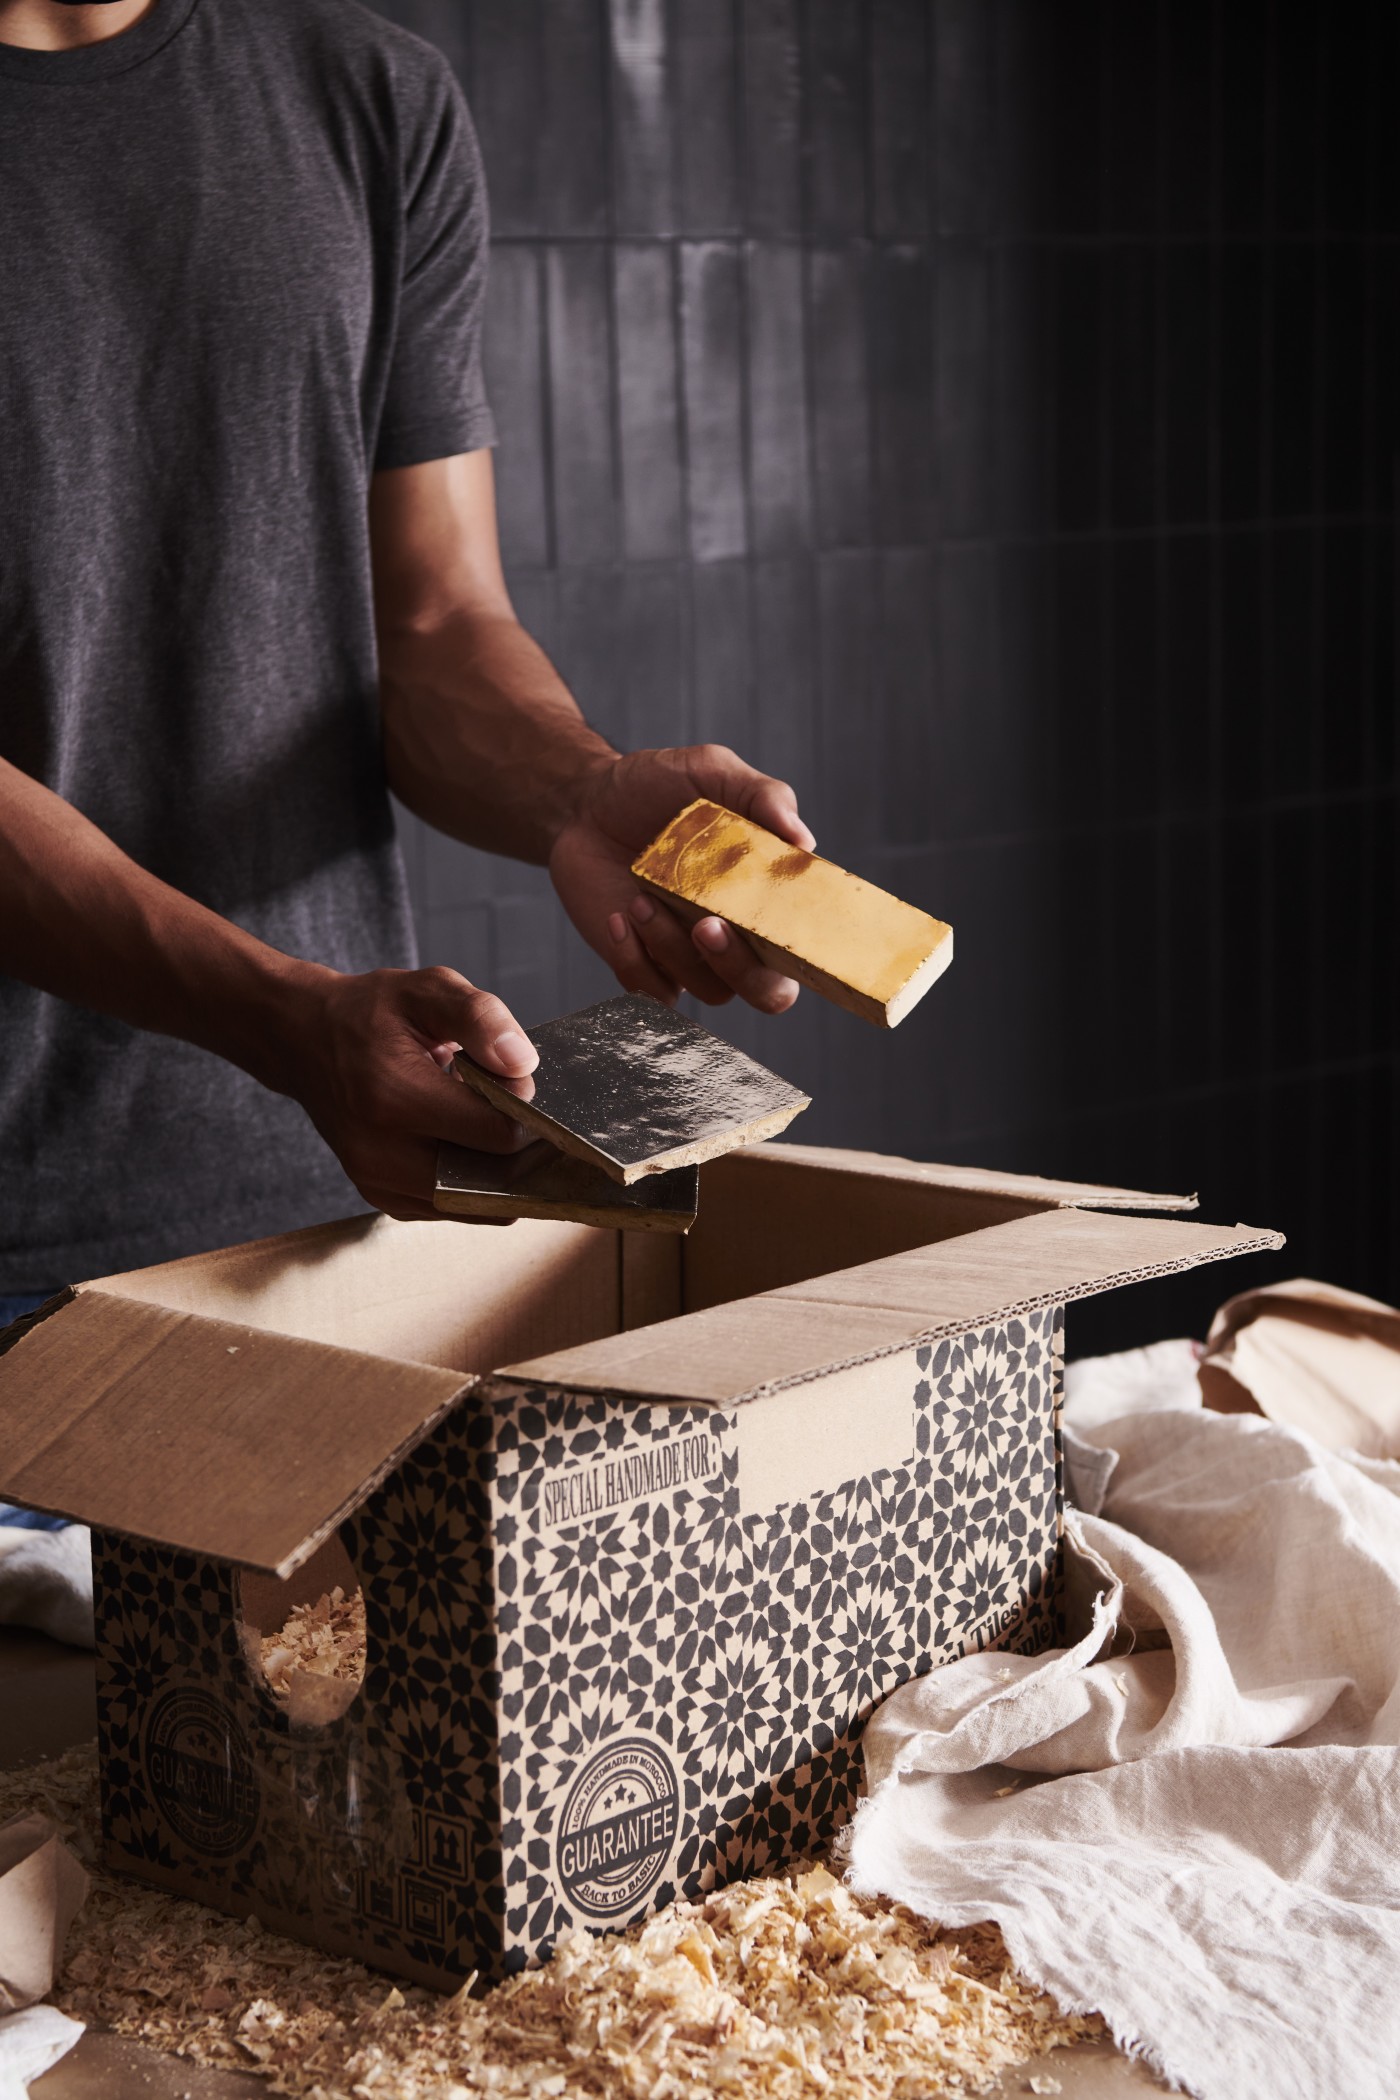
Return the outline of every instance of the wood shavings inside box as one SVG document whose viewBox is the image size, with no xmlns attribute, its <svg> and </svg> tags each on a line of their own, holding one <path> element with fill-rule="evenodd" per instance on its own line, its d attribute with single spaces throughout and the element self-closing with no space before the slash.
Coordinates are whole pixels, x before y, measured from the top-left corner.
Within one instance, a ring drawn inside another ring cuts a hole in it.
<svg viewBox="0 0 1400 2100">
<path fill-rule="evenodd" d="M 366 1653 L 366 1620 L 363 1593 L 357 1589 L 348 1594 L 338 1585 L 330 1593 L 294 1607 L 280 1630 L 259 1640 L 261 1667 L 271 1692 L 288 1708 L 293 1721 L 312 1723 L 330 1719 L 343 1709 L 364 1677 Z"/>
<path fill-rule="evenodd" d="M 822 1866 L 737 1884 L 700 1902 L 677 1903 L 623 1936 L 568 1935 L 545 1966 L 515 1977 L 481 1998 L 398 1988 L 353 1962 L 333 1959 L 198 1905 L 104 1873 L 98 1862 L 96 1748 L 84 1745 L 53 1762 L 0 1776 L 0 1817 L 39 1807 L 56 1820 L 93 1876 L 92 1893 L 74 1925 L 54 2002 L 67 2012 L 192 2061 L 260 2072 L 272 2092 L 313 2100 L 349 2100 L 374 2092 L 406 2100 L 654 2100 L 715 2094 L 746 2100 L 802 2100 L 839 2093 L 857 2100 L 903 2100 L 984 2091 L 1005 2068 L 1074 2041 L 1104 2037 L 1098 2019 L 1066 2016 L 1012 1969 L 1000 1934 L 988 1924 L 947 1933 L 895 1906 L 854 1896 Z"/>
</svg>

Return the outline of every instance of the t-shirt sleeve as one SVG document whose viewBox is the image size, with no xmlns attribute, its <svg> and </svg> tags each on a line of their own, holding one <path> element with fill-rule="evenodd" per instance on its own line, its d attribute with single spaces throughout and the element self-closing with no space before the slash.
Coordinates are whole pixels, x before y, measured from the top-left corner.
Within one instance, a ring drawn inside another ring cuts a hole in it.
<svg viewBox="0 0 1400 2100">
<path fill-rule="evenodd" d="M 461 91 L 444 63 L 406 140 L 403 195 L 406 220 L 398 321 L 375 453 L 375 469 L 408 466 L 493 445 L 496 434 L 483 379 L 481 336 L 487 277 L 489 223 L 485 180 L 473 125 Z"/>
</svg>

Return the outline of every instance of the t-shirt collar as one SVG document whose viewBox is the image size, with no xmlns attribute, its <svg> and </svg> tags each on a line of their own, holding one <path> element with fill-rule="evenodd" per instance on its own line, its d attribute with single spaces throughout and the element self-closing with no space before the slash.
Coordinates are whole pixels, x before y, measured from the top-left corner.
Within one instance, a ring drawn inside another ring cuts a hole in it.
<svg viewBox="0 0 1400 2100">
<path fill-rule="evenodd" d="M 125 72 L 151 58 L 182 29 L 200 0 L 156 0 L 148 10 L 130 29 L 99 42 L 61 51 L 43 51 L 0 43 L 0 77 L 48 87 L 89 83 Z"/>
</svg>

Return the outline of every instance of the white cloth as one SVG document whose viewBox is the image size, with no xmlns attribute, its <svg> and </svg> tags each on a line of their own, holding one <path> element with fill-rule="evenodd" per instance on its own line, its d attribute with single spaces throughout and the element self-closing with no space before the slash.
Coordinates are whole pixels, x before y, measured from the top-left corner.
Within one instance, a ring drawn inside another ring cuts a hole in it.
<svg viewBox="0 0 1400 2100">
<path fill-rule="evenodd" d="M 84 2024 L 43 2003 L 0 2018 L 0 2100 L 26 2100 L 30 2082 L 37 2079 L 71 2050 L 84 2032 Z"/>
<path fill-rule="evenodd" d="M 1201 1407 L 1202 1395 L 1198 1374 L 1202 1346 L 1188 1339 L 1174 1339 L 1111 1355 L 1070 1362 L 1064 1372 L 1064 1421 L 1082 1435 L 1090 1437 L 1098 1426 L 1131 1413 Z"/>
<path fill-rule="evenodd" d="M 864 1737 L 870 1795 L 851 1831 L 850 1879 L 952 1925 L 995 1918 L 1017 1963 L 1068 2008 L 1102 2011 L 1118 2041 L 1203 2100 L 1393 2100 L 1400 2075 L 1400 1464 L 1334 1455 L 1300 1433 L 1258 1418 L 1184 1410 L 1133 1415 L 1094 1431 L 1098 1453 L 1069 1435 L 1074 1475 L 1104 1507 L 1068 1515 L 1068 1554 L 1089 1607 L 1069 1649 L 1032 1659 L 992 1653 L 967 1658 L 899 1690 L 875 1715 Z"/>
<path fill-rule="evenodd" d="M 72 1525 L 58 1531 L 42 1531 L 0 1524 L 0 1624 L 31 1627 L 72 1645 L 90 1648 L 95 1644 L 90 1532 L 86 1526 Z"/>
</svg>

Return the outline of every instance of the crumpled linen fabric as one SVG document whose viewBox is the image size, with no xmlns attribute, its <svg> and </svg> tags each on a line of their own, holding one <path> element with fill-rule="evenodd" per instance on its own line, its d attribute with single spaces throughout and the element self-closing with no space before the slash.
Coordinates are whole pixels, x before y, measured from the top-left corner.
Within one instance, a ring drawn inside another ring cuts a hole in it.
<svg viewBox="0 0 1400 2100">
<path fill-rule="evenodd" d="M 91 1537 L 87 1526 L 71 1525 L 55 1532 L 0 1524 L 0 1625 L 27 1626 L 73 1646 L 91 1648 L 95 1645 Z"/>
<path fill-rule="evenodd" d="M 0 2100 L 27 2100 L 31 2082 L 39 2078 L 72 2049 L 85 2031 L 84 2024 L 45 2003 L 0 2017 Z"/>
<path fill-rule="evenodd" d="M 1066 1429 L 1069 1485 L 1085 1505 L 1066 1514 L 1072 1645 L 1034 1659 L 992 1652 L 958 1661 L 893 1693 L 864 1734 L 869 1794 L 850 1833 L 850 1880 L 954 1926 L 995 1918 L 1017 1963 L 1068 2008 L 1102 2011 L 1118 2041 L 1200 2100 L 1389 2100 L 1400 2088 L 1400 1464 L 1331 1453 L 1302 1432 L 1261 1419 L 1178 1408 L 1095 1425 L 1091 1441 Z"/>
</svg>

